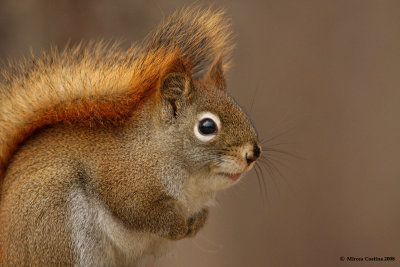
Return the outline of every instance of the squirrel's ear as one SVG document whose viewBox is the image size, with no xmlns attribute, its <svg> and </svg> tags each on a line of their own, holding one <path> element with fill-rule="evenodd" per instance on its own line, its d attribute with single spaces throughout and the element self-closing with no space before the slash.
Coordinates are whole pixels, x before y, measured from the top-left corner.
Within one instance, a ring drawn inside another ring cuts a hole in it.
<svg viewBox="0 0 400 267">
<path fill-rule="evenodd" d="M 160 92 L 162 97 L 170 102 L 174 102 L 183 97 L 189 97 L 192 89 L 193 88 L 191 74 L 182 58 L 177 56 L 170 64 L 168 68 L 161 77 Z"/>
<path fill-rule="evenodd" d="M 223 71 L 223 67 L 222 58 L 220 55 L 214 62 L 211 66 L 206 76 L 206 80 L 210 82 L 220 89 L 225 90 L 226 88 L 226 82 L 225 77 Z"/>
<path fill-rule="evenodd" d="M 173 117 L 177 117 L 180 109 L 185 102 L 190 99 L 192 91 L 193 86 L 191 77 L 185 73 L 179 72 L 168 73 L 161 81 L 160 91 L 161 97 L 166 105 L 164 105 L 165 108 L 163 113 L 170 119 Z"/>
<path fill-rule="evenodd" d="M 178 72 L 174 72 L 166 75 L 162 79 L 160 88 L 160 92 L 163 98 L 171 102 L 174 102 L 182 98 L 187 97 L 190 95 L 192 88 L 192 79 L 185 73 Z"/>
</svg>

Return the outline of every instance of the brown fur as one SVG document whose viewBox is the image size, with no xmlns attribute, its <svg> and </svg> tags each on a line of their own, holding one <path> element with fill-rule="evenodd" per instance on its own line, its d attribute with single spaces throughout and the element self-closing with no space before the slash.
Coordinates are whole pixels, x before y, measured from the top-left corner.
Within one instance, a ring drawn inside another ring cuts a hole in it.
<svg viewBox="0 0 400 267">
<path fill-rule="evenodd" d="M 0 94 L 0 163 L 2 180 L 0 190 L 0 266 L 34 265 L 129 266 L 139 263 L 143 255 L 158 255 L 168 247 L 171 241 L 193 236 L 203 227 L 216 191 L 234 185 L 238 176 L 250 169 L 259 155 L 255 149 L 258 145 L 255 129 L 243 111 L 227 93 L 224 72 L 231 47 L 230 34 L 222 12 L 216 12 L 186 9 L 175 13 L 161 25 L 142 47 L 134 46 L 122 53 L 116 45 L 91 44 L 35 57 L 5 72 Z M 217 133 L 210 135 L 213 141 L 204 141 L 200 132 L 202 116 L 208 116 L 219 124 Z"/>
</svg>

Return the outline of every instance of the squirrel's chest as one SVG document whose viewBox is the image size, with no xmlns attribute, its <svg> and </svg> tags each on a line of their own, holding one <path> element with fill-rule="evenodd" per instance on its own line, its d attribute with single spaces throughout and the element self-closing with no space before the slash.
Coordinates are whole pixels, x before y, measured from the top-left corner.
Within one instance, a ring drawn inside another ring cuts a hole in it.
<svg viewBox="0 0 400 267">
<path fill-rule="evenodd" d="M 184 183 L 182 187 L 183 188 L 183 192 L 182 196 L 180 200 L 188 209 L 189 213 L 195 213 L 203 209 L 203 208 L 212 206 L 215 202 L 215 193 L 216 191 L 213 185 L 212 177 L 202 174 L 194 175 L 187 178 Z"/>
<path fill-rule="evenodd" d="M 141 260 L 144 255 L 157 255 L 166 253 L 171 248 L 171 242 L 149 233 L 141 233 L 128 229 L 101 204 L 87 197 L 81 189 L 77 188 L 70 192 L 70 219 L 72 235 L 72 240 L 76 253 L 76 261 L 79 266 L 131 266 Z"/>
</svg>

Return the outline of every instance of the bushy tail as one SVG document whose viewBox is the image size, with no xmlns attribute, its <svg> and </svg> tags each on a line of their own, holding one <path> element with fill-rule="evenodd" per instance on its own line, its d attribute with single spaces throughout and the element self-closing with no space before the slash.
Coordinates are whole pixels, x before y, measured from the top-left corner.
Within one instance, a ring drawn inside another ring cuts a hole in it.
<svg viewBox="0 0 400 267">
<path fill-rule="evenodd" d="M 148 43 L 146 46 L 148 50 L 163 49 L 169 52 L 178 50 L 192 71 L 193 77 L 195 79 L 201 78 L 202 74 L 207 70 L 209 65 L 214 61 L 216 57 L 222 57 L 225 70 L 229 66 L 230 60 L 230 55 L 233 47 L 229 21 L 225 16 L 225 12 L 221 10 L 215 12 L 210 9 L 204 10 L 197 8 L 186 8 L 176 12 L 163 22 L 153 34 L 148 37 Z"/>
</svg>

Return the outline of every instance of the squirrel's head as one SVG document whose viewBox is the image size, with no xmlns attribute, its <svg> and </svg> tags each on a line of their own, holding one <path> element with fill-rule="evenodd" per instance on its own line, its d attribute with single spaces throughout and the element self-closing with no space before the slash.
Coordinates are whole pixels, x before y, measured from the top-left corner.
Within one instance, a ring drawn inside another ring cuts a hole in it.
<svg viewBox="0 0 400 267">
<path fill-rule="evenodd" d="M 218 190 L 229 186 L 237 182 L 241 175 L 252 168 L 256 160 L 260 157 L 261 151 L 256 131 L 249 119 L 241 108 L 227 93 L 221 58 L 218 58 L 211 66 L 202 78 L 194 80 L 182 61 L 177 60 L 171 71 L 161 77 L 158 92 L 157 124 L 160 128 L 156 129 L 160 147 L 165 147 L 171 160 L 175 159 L 180 166 L 198 179 L 204 179 L 211 190 Z"/>
</svg>

